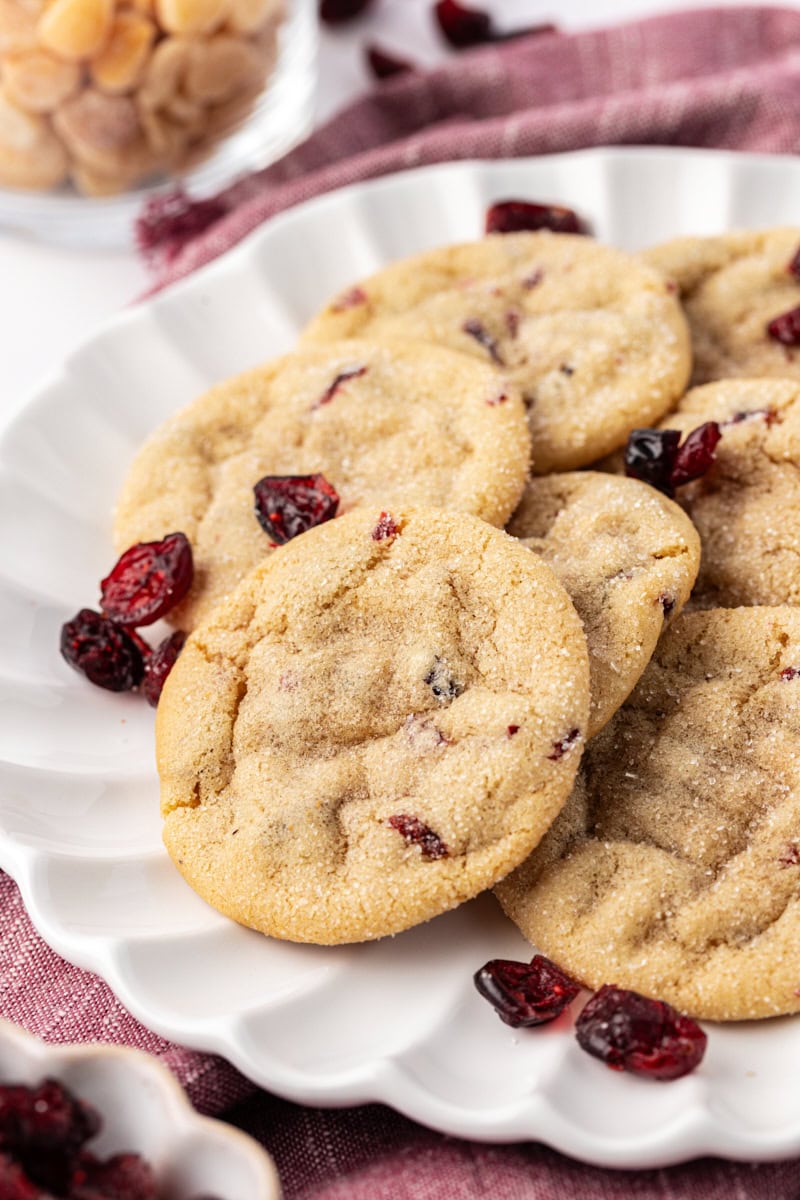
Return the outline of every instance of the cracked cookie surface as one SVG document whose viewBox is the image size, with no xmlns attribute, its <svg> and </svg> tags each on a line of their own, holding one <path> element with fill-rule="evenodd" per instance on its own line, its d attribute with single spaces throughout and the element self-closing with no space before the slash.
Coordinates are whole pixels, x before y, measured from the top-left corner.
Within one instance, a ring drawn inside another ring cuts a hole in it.
<svg viewBox="0 0 800 1200">
<path fill-rule="evenodd" d="M 546 561 L 560 578 L 584 623 L 590 662 L 590 712 L 588 737 L 593 737 L 625 700 L 650 659 L 665 625 L 679 615 L 691 592 L 700 561 L 700 540 L 691 522 L 676 504 L 639 481 L 586 471 L 532 479 L 506 529 Z"/>
<path fill-rule="evenodd" d="M 778 228 L 758 231 L 744 231 L 712 237 L 681 237 L 647 250 L 639 257 L 674 281 L 690 326 L 694 361 L 692 380 L 693 385 L 736 376 L 781 376 L 800 377 L 800 348 L 784 346 L 767 335 L 767 324 L 776 317 L 800 305 L 800 280 L 788 267 L 800 247 L 800 228 Z"/>
<path fill-rule="evenodd" d="M 438 249 L 395 263 L 336 298 L 312 321 L 304 336 L 311 341 L 349 336 L 413 338 L 447 346 L 482 360 L 507 373 L 525 397 L 533 442 L 533 472 L 543 474 L 585 466 L 620 446 L 634 427 L 651 424 L 665 414 L 685 388 L 690 368 L 689 336 L 682 310 L 661 276 L 637 259 L 584 237 L 540 232 L 489 236 L 481 241 Z"/>
<path fill-rule="evenodd" d="M 570 792 L 583 743 L 588 711 L 588 658 L 580 619 L 552 571 L 512 538 L 472 517 L 430 508 L 360 509 L 302 535 L 266 559 L 188 640 L 164 687 L 157 715 L 157 749 L 166 848 L 187 880 L 204 899 L 234 920 L 280 938 L 325 944 L 365 940 L 400 931 L 461 903 L 506 875 L 538 843 Z"/>
<path fill-rule="evenodd" d="M 575 790 L 552 829 L 529 859 L 495 890 L 506 912 L 541 951 L 592 989 L 609 982 L 665 1000 L 693 1016 L 724 1020 L 757 1018 L 800 1010 L 800 610 L 778 607 L 684 613 L 660 641 L 653 659 L 628 701 L 586 750 Z"/>
<path fill-rule="evenodd" d="M 676 498 L 695 524 L 701 539 L 701 563 L 691 607 L 800 604 L 800 528 L 795 516 L 800 509 L 800 381 L 764 378 L 745 380 L 725 380 L 692 389 L 661 426 L 687 432 L 707 421 L 718 421 L 723 435 L 716 448 L 716 461 L 702 479 L 678 489 Z"/>
<path fill-rule="evenodd" d="M 340 513 L 361 504 L 402 502 L 435 505 L 472 513 L 502 527 L 520 496 L 528 468 L 529 438 L 522 402 L 516 390 L 487 365 L 428 345 L 383 346 L 370 342 L 352 341 L 303 349 L 221 383 L 163 424 L 146 442 L 130 468 L 116 508 L 114 538 L 118 550 L 181 530 L 194 547 L 195 581 L 189 596 L 169 617 L 184 629 L 192 629 L 273 547 L 254 515 L 253 486 L 265 475 L 323 474 L 340 495 Z"/>
</svg>

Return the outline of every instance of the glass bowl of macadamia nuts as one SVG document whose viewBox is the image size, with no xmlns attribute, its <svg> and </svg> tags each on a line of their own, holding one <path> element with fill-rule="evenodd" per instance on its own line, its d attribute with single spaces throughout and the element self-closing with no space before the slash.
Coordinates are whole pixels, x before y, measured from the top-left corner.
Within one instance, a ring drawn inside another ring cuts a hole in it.
<svg viewBox="0 0 800 1200">
<path fill-rule="evenodd" d="M 90 245 L 112 245 L 131 240 L 131 222 L 146 197 L 179 179 L 194 195 L 210 194 L 240 174 L 274 161 L 309 130 L 313 112 L 317 33 L 315 0 L 0 0 L 0 226 L 20 228 L 54 241 Z"/>
</svg>

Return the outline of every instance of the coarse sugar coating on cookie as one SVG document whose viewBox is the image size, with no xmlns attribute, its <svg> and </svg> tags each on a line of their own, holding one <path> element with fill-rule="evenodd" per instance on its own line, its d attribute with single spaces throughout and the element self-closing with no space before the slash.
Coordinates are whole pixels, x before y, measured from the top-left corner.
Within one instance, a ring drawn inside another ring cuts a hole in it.
<svg viewBox="0 0 800 1200">
<path fill-rule="evenodd" d="M 489 367 L 452 352 L 427 345 L 382 346 L 365 340 L 309 347 L 221 383 L 166 422 L 148 440 L 130 467 L 117 506 L 113 539 L 120 550 L 179 529 L 192 541 L 196 580 L 188 598 L 169 618 L 187 630 L 195 626 L 273 547 L 254 515 L 253 487 L 263 476 L 322 473 L 340 496 L 339 513 L 363 504 L 429 504 L 471 513 L 502 527 L 519 499 L 527 473 L 530 443 L 522 402 L 515 388 Z"/>
<path fill-rule="evenodd" d="M 653 659 L 630 698 L 586 750 L 576 788 L 549 834 L 525 863 L 495 890 L 505 910 L 538 948 L 592 989 L 608 982 L 665 1000 L 692 1016 L 726 1021 L 800 1012 L 800 610 L 785 607 L 684 612 L 660 641 Z"/>
<path fill-rule="evenodd" d="M 679 615 L 691 592 L 700 562 L 700 540 L 691 522 L 675 503 L 639 481 L 588 471 L 552 475 L 530 480 L 507 531 L 544 559 L 562 581 L 584 624 L 590 660 L 590 710 L 588 737 L 593 737 L 625 700 L 645 668 L 666 625 Z"/>
<path fill-rule="evenodd" d="M 311 323 L 304 336 L 311 341 L 361 335 L 428 340 L 480 359 L 507 373 L 525 397 L 533 442 L 532 470 L 538 475 L 585 466 L 622 445 L 631 429 L 653 423 L 671 408 L 686 386 L 690 368 L 689 332 L 681 308 L 661 276 L 634 257 L 583 237 L 545 232 L 492 235 L 478 242 L 445 247 L 397 262 L 340 294 Z"/>
<path fill-rule="evenodd" d="M 690 326 L 694 363 L 691 382 L 696 385 L 723 378 L 742 376 L 779 376 L 800 377 L 800 351 L 768 336 L 767 323 L 800 305 L 800 278 L 788 269 L 800 246 L 800 227 L 734 232 L 712 237 L 682 237 L 651 248 L 640 256 L 674 282 Z"/>
<path fill-rule="evenodd" d="M 584 740 L 588 708 L 588 657 L 580 620 L 552 570 L 507 535 L 470 516 L 426 508 L 379 509 L 371 505 L 310 531 L 264 560 L 191 636 L 164 686 L 157 716 L 157 752 L 166 848 L 189 883 L 207 901 L 234 920 L 279 938 L 328 944 L 374 939 L 431 918 L 480 892 L 519 864 L 548 828 L 570 791 Z"/>
<path fill-rule="evenodd" d="M 800 508 L 800 381 L 764 378 L 743 380 L 725 380 L 692 389 L 661 426 L 687 432 L 708 421 L 718 421 L 722 436 L 716 447 L 716 461 L 702 478 L 677 490 L 676 499 L 690 516 L 700 535 L 702 549 L 700 569 L 691 605 L 704 607 L 800 604 L 800 527 L 796 518 Z"/>
</svg>

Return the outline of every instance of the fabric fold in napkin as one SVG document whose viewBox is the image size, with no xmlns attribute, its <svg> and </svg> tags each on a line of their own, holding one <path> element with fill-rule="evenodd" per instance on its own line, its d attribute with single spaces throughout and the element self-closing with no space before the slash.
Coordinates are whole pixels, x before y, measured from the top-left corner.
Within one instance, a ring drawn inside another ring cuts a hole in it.
<svg viewBox="0 0 800 1200">
<path fill-rule="evenodd" d="M 408 168 L 455 159 L 516 157 L 613 144 L 660 144 L 795 153 L 800 145 L 800 10 L 788 7 L 704 8 L 573 35 L 550 34 L 522 37 L 457 56 L 437 69 L 396 76 L 373 89 L 328 122 L 280 162 L 240 181 L 178 220 L 164 220 L 157 207 L 143 214 L 138 227 L 141 245 L 154 270 L 153 292 L 218 256 L 275 213 L 334 188 Z"/>
</svg>

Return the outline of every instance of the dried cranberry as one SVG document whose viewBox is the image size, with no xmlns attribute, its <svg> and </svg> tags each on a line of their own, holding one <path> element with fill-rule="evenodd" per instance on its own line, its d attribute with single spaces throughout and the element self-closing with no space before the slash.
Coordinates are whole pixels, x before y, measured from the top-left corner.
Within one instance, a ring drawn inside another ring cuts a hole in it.
<svg viewBox="0 0 800 1200">
<path fill-rule="evenodd" d="M 663 430 L 645 428 L 633 430 L 629 436 L 624 457 L 626 475 L 644 482 L 668 494 L 672 493 L 670 480 L 680 440 L 680 431 L 671 429 Z"/>
<path fill-rule="evenodd" d="M 574 728 L 567 734 L 554 744 L 552 752 L 547 756 L 550 761 L 559 761 L 567 752 L 573 748 L 580 736 L 580 729 Z"/>
<path fill-rule="evenodd" d="M 670 477 L 670 485 L 674 489 L 702 477 L 709 469 L 715 460 L 717 446 L 721 437 L 720 425 L 714 421 L 704 423 L 690 432 L 680 446 L 674 461 Z"/>
<path fill-rule="evenodd" d="M 123 1153 L 102 1161 L 89 1154 L 84 1154 L 74 1166 L 70 1185 L 69 1200 L 159 1200 L 154 1173 L 149 1164 L 137 1154 Z"/>
<path fill-rule="evenodd" d="M 787 266 L 787 270 L 797 278 L 800 279 L 800 248 L 799 246 L 794 255 Z"/>
<path fill-rule="evenodd" d="M 278 544 L 283 544 L 302 533 L 333 518 L 336 514 L 340 496 L 321 473 L 306 476 L 265 476 L 254 485 L 256 516 L 263 529 Z"/>
<path fill-rule="evenodd" d="M 781 680 L 785 682 L 791 681 L 800 676 L 800 667 L 790 666 L 781 671 L 780 676 Z"/>
<path fill-rule="evenodd" d="M 786 346 L 792 347 L 800 345 L 800 306 L 799 306 L 777 316 L 768 323 L 767 332 L 771 338 Z"/>
<path fill-rule="evenodd" d="M 376 541 L 393 540 L 401 530 L 390 513 L 382 511 L 376 524 L 372 530 L 371 534 L 372 540 Z"/>
<path fill-rule="evenodd" d="M 415 69 L 413 64 L 408 60 L 397 56 L 373 44 L 366 47 L 366 56 L 369 67 L 373 75 L 379 79 L 383 79 L 410 72 Z"/>
<path fill-rule="evenodd" d="M 183 532 L 168 534 L 162 541 L 135 544 L 121 556 L 108 576 L 101 581 L 101 605 L 106 615 L 119 624 L 136 627 L 153 623 L 180 602 L 188 592 L 193 578 L 193 562 L 191 546 Z"/>
<path fill-rule="evenodd" d="M 464 687 L 450 672 L 439 656 L 435 656 L 434 664 L 424 679 L 425 684 L 429 686 L 436 699 L 445 702 L 451 701 L 463 693 Z"/>
<path fill-rule="evenodd" d="M 533 1026 L 550 1022 L 560 1015 L 579 993 L 580 987 L 552 962 L 541 955 L 536 955 L 529 964 L 508 960 L 490 960 L 473 977 L 478 992 L 493 1005 L 502 1020 L 513 1027 Z"/>
<path fill-rule="evenodd" d="M 494 362 L 501 366 L 505 365 L 499 351 L 497 343 L 487 329 L 479 320 L 471 318 L 462 323 L 462 331 L 474 338 L 479 344 L 485 348 Z"/>
<path fill-rule="evenodd" d="M 439 0 L 434 7 L 435 17 L 443 34 L 452 47 L 459 49 L 484 43 L 508 40 L 525 35 L 531 36 L 555 31 L 556 27 L 550 23 L 543 23 L 518 29 L 507 33 L 500 33 L 494 29 L 490 15 L 481 9 L 468 7 L 457 0 Z"/>
<path fill-rule="evenodd" d="M 699 478 L 707 472 L 716 459 L 716 448 L 722 434 L 718 422 L 707 422 L 688 433 L 684 442 L 680 445 L 680 430 L 634 429 L 629 436 L 624 458 L 626 475 L 648 483 L 670 497 L 674 495 L 675 488 Z"/>
<path fill-rule="evenodd" d="M 142 691 L 149 704 L 155 708 L 158 704 L 164 683 L 186 641 L 186 634 L 179 630 L 174 632 L 162 641 L 146 660 Z"/>
<path fill-rule="evenodd" d="M 344 370 L 337 374 L 329 386 L 312 406 L 313 411 L 328 404 L 334 397 L 342 385 L 348 381 L 362 376 L 366 373 L 368 368 L 365 366 L 355 366 Z"/>
<path fill-rule="evenodd" d="M 667 1003 L 642 996 L 636 992 L 606 985 L 591 998 L 580 1014 L 576 1023 L 576 1037 L 582 1048 L 614 1069 L 662 1080 L 679 1078 L 693 1070 L 703 1058 L 707 1041 L 706 1035 L 695 1021 L 679 1013 Z"/>
<path fill-rule="evenodd" d="M 179 189 L 166 194 L 158 195 L 147 201 L 141 214 L 136 222 L 136 238 L 139 248 L 146 257 L 152 257 L 156 251 L 167 261 L 174 259 L 186 244 L 224 216 L 229 210 L 229 204 L 220 198 L 193 200 L 183 191 Z"/>
<path fill-rule="evenodd" d="M 432 860 L 448 857 L 449 853 L 448 847 L 434 831 L 417 817 L 409 814 L 399 814 L 388 817 L 388 824 L 394 829 L 401 834 L 407 845 L 414 845 L 419 846 L 423 859 Z"/>
<path fill-rule="evenodd" d="M 348 21 L 362 14 L 371 4 L 372 0 L 320 0 L 319 9 L 320 18 L 328 24 L 334 25 Z"/>
<path fill-rule="evenodd" d="M 0 1147 L 21 1150 L 44 1150 L 56 1148 L 74 1152 L 93 1136 L 100 1128 L 99 1118 L 92 1108 L 72 1095 L 70 1091 L 56 1080 L 46 1079 L 34 1087 L 19 1085 L 0 1085 Z"/>
<path fill-rule="evenodd" d="M 130 632 L 106 616 L 89 609 L 83 609 L 61 627 L 60 652 L 70 665 L 82 673 L 95 685 L 116 692 L 131 690 L 137 687 L 142 680 L 145 668 L 143 654 Z"/>
<path fill-rule="evenodd" d="M 800 846 L 796 843 L 788 843 L 778 861 L 780 866 L 783 868 L 800 865 Z"/>
<path fill-rule="evenodd" d="M 507 735 L 509 738 L 515 735 L 519 730 L 520 726 L 515 724 L 509 724 L 507 727 Z"/>
<path fill-rule="evenodd" d="M 521 231 L 533 231 L 545 229 L 561 233 L 583 234 L 587 233 L 587 227 L 575 211 L 566 207 L 516 200 L 497 201 L 489 207 L 486 213 L 485 226 L 485 233 L 509 233 Z"/>
<path fill-rule="evenodd" d="M 5 1154 L 0 1153 L 0 1197 L 4 1200 L 50 1200 L 44 1197 L 39 1186 L 31 1181 L 20 1164 Z"/>
<path fill-rule="evenodd" d="M 780 423 L 780 415 L 773 409 L 754 409 L 750 410 L 737 412 L 725 421 L 720 423 L 720 429 L 756 420 L 763 420 L 765 424 L 769 427 L 776 423 Z"/>
<path fill-rule="evenodd" d="M 360 306 L 368 301 L 367 293 L 359 286 L 354 286 L 342 294 L 333 302 L 332 307 L 333 311 L 338 312 L 345 311 L 351 308 Z"/>
</svg>

